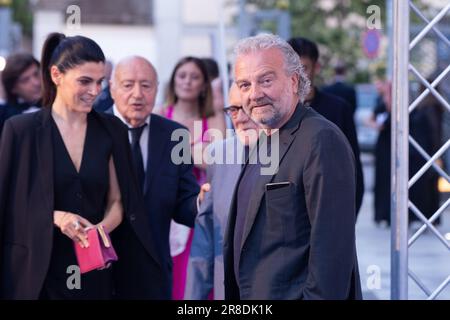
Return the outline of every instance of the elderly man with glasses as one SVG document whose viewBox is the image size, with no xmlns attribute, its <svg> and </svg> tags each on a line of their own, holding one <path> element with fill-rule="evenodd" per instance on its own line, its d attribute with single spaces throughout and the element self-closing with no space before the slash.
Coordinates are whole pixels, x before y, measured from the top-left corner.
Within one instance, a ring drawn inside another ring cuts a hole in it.
<svg viewBox="0 0 450 320">
<path fill-rule="evenodd" d="M 235 186 L 245 160 L 246 150 L 255 143 L 258 134 L 256 125 L 243 110 L 238 89 L 234 84 L 229 91 L 229 106 L 224 109 L 225 113 L 230 117 L 237 135 L 218 142 L 210 146 L 209 154 L 216 155 L 220 153 L 221 157 L 215 157 L 216 161 L 207 168 L 208 180 L 211 186 L 211 191 L 206 194 L 196 220 L 193 239 L 188 266 L 188 270 L 185 299 L 204 300 L 211 296 L 211 291 L 215 300 L 223 300 L 224 296 L 223 243 L 223 238 L 228 219 L 228 215 Z"/>
</svg>

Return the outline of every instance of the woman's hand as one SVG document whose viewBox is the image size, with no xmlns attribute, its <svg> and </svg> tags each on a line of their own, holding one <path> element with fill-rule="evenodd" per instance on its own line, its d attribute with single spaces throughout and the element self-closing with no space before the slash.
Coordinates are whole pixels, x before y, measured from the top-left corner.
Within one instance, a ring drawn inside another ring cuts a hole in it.
<svg viewBox="0 0 450 320">
<path fill-rule="evenodd" d="M 89 245 L 87 234 L 88 229 L 95 226 L 87 220 L 80 216 L 76 214 L 70 212 L 58 211 L 54 211 L 54 223 L 61 231 L 64 234 L 74 241 L 79 242 L 81 247 L 88 247 Z"/>
</svg>

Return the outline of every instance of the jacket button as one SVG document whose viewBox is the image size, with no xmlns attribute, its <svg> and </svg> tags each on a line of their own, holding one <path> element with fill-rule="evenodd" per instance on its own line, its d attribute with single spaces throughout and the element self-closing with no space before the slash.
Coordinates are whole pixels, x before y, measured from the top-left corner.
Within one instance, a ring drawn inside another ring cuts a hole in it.
<svg viewBox="0 0 450 320">
<path fill-rule="evenodd" d="M 78 192 L 77 194 L 76 192 L 76 196 L 78 199 L 82 199 L 83 198 L 82 194 Z"/>
<path fill-rule="evenodd" d="M 131 214 L 130 217 L 130 221 L 135 221 L 136 220 L 136 216 L 133 214 Z"/>
</svg>

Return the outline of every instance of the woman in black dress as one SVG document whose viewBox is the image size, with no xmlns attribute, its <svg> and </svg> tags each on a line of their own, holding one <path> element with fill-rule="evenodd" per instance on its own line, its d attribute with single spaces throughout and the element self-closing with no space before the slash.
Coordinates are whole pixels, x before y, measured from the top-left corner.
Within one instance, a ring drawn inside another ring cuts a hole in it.
<svg viewBox="0 0 450 320">
<path fill-rule="evenodd" d="M 81 246 L 89 246 L 89 241 L 85 229 L 100 224 L 110 233 L 121 223 L 125 210 L 136 212 L 130 203 L 135 192 L 130 159 L 127 132 L 118 119 L 91 111 L 93 102 L 101 90 L 101 83 L 104 77 L 104 55 L 99 46 L 92 40 L 81 36 L 69 37 L 55 33 L 48 36 L 43 48 L 42 60 L 43 92 L 43 110 L 34 114 L 18 116 L 6 122 L 0 146 L 0 298 L 19 299 L 108 299 L 112 297 L 113 285 L 111 269 L 97 270 L 81 275 L 77 272 L 74 242 L 79 242 Z"/>
</svg>

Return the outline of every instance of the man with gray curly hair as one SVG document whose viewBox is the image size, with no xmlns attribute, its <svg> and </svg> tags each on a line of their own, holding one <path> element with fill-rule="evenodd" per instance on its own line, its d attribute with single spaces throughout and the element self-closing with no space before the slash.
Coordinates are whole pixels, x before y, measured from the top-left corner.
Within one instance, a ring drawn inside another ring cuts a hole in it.
<svg viewBox="0 0 450 320">
<path fill-rule="evenodd" d="M 281 54 L 277 56 L 283 60 L 284 60 L 283 67 L 285 76 L 291 76 L 296 82 L 296 99 L 303 103 L 310 91 L 310 81 L 307 76 L 297 54 L 288 43 L 281 38 L 277 36 L 267 34 L 263 34 L 258 36 L 244 39 L 239 42 L 238 43 L 235 48 L 235 54 L 236 58 L 235 63 L 235 70 L 243 67 L 239 64 L 240 60 L 236 57 L 243 56 L 248 56 L 257 52 L 264 51 L 278 50 Z M 283 103 L 281 103 L 282 107 L 278 112 L 276 107 L 271 110 L 266 110 L 254 108 L 254 106 L 250 106 L 246 110 L 249 115 L 254 109 L 255 111 L 255 116 L 262 111 L 272 111 L 275 118 L 270 120 L 273 127 L 276 127 L 278 118 L 286 118 L 292 114 L 284 114 L 285 110 Z M 236 82 L 240 89 L 245 88 L 249 84 L 236 78 Z M 262 117 L 260 125 L 264 128 L 270 128 L 263 122 L 266 117 Z M 280 92 L 284 97 L 288 98 L 289 96 L 283 95 L 287 92 Z M 269 77 L 264 78 L 266 82 L 270 81 Z M 289 89 L 288 87 L 284 87 L 285 91 Z M 268 95 L 266 99 L 271 98 Z M 283 120 L 287 119 L 279 119 Z"/>
<path fill-rule="evenodd" d="M 260 141 L 279 141 L 268 146 L 269 153 L 277 152 L 278 170 L 269 175 L 263 175 L 261 169 L 263 165 L 260 161 L 247 161 L 242 171 L 235 189 L 224 243 L 225 299 L 361 299 L 361 290 L 356 256 L 355 235 L 355 169 L 353 152 L 346 138 L 338 128 L 312 109 L 304 106 L 302 102 L 308 93 L 310 85 L 297 54 L 287 42 L 275 35 L 264 34 L 240 40 L 235 49 L 236 54 L 234 68 L 235 81 L 240 91 L 243 109 L 266 133 L 260 136 Z"/>
</svg>

